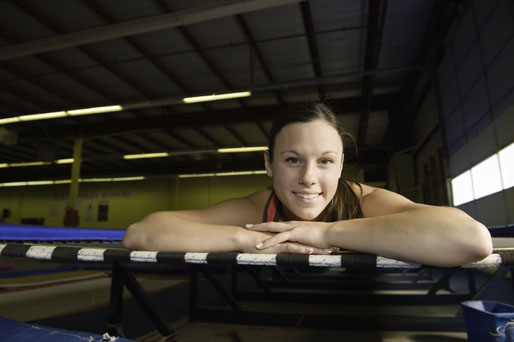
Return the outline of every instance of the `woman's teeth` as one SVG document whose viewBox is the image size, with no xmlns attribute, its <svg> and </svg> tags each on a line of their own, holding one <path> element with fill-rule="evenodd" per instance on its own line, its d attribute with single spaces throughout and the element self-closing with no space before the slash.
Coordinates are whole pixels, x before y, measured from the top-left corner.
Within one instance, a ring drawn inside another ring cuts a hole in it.
<svg viewBox="0 0 514 342">
<path fill-rule="evenodd" d="M 312 199 L 318 197 L 319 194 L 309 194 L 295 193 L 296 196 L 306 199 Z"/>
</svg>

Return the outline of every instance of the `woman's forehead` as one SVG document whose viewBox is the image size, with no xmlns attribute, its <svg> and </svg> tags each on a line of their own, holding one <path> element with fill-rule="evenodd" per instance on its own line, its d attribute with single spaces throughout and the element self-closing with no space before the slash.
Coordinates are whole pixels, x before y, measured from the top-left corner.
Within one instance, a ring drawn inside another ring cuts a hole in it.
<svg viewBox="0 0 514 342">
<path fill-rule="evenodd" d="M 317 120 L 305 123 L 296 123 L 285 126 L 277 135 L 275 143 L 276 148 L 282 149 L 285 148 L 291 148 L 295 146 L 299 146 L 336 151 L 341 151 L 342 147 L 342 140 L 337 129 L 330 124 L 323 120 Z"/>
</svg>

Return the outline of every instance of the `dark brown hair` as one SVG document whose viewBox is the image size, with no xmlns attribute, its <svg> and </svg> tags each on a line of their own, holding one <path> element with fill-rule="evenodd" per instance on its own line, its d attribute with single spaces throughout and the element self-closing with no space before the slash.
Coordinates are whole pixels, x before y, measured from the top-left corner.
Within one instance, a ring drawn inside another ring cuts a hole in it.
<svg viewBox="0 0 514 342">
<path fill-rule="evenodd" d="M 269 143 L 269 158 L 271 163 L 273 157 L 273 153 L 276 137 L 285 126 L 296 123 L 305 123 L 320 119 L 325 121 L 338 131 L 341 138 L 342 144 L 345 137 L 352 137 L 349 133 L 345 132 L 341 125 L 338 122 L 334 112 L 327 104 L 316 102 L 305 105 L 291 107 L 277 116 L 273 122 L 270 134 Z M 352 180 L 344 179 L 342 175 L 339 179 L 338 186 L 335 194 L 331 201 L 325 209 L 321 217 L 325 221 L 335 221 L 363 217 L 359 198 L 354 192 L 351 187 L 351 183 L 359 184 Z"/>
</svg>

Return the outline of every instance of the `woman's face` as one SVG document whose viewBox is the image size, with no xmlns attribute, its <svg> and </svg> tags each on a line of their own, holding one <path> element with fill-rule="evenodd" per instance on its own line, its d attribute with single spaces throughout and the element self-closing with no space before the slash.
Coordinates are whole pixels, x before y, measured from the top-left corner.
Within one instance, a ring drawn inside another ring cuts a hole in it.
<svg viewBox="0 0 514 342">
<path fill-rule="evenodd" d="M 341 173 L 344 159 L 342 141 L 336 129 L 324 120 L 319 119 L 308 123 L 295 123 L 284 127 L 276 136 L 272 162 L 265 158 L 267 171 L 273 178 L 273 184 L 275 193 L 282 203 L 287 220 L 315 220 L 323 211 L 334 196 Z"/>
</svg>

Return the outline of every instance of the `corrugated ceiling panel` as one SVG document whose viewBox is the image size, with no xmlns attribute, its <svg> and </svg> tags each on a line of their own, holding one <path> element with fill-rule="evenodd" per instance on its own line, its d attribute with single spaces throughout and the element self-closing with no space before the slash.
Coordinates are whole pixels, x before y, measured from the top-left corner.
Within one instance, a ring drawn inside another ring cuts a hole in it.
<svg viewBox="0 0 514 342">
<path fill-rule="evenodd" d="M 266 40 L 279 37 L 300 35 L 305 33 L 300 7 L 298 4 L 293 4 L 249 13 L 245 14 L 245 17 L 253 33 L 256 40 Z"/>
<path fill-rule="evenodd" d="M 365 25 L 367 19 L 366 14 L 368 7 L 368 1 L 366 0 L 359 1 L 349 0 L 319 0 L 317 1 L 311 1 L 310 5 L 316 31 L 337 29 L 343 27 L 351 27 Z"/>
<path fill-rule="evenodd" d="M 191 33 L 193 37 L 203 49 L 208 48 L 224 46 L 227 47 L 234 44 L 246 43 L 246 39 L 235 18 L 231 16 L 199 23 L 186 26 L 187 30 Z"/>
</svg>

